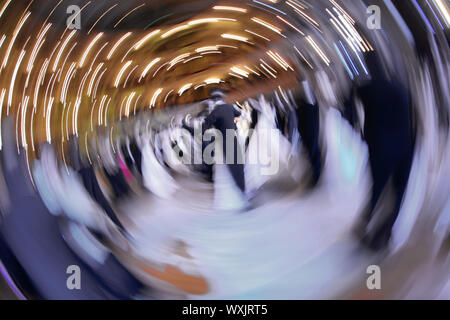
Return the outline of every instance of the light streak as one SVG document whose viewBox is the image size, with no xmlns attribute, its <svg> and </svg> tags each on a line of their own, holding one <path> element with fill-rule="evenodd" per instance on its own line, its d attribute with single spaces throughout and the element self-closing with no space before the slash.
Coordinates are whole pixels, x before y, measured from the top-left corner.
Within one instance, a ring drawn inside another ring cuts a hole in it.
<svg viewBox="0 0 450 320">
<path fill-rule="evenodd" d="M 92 48 L 95 44 L 100 38 L 103 34 L 104 33 L 99 33 L 90 43 L 89 45 L 83 54 L 80 61 L 79 66 L 80 68 L 83 67 L 85 61 L 87 57 L 87 56 Z"/>
<path fill-rule="evenodd" d="M 230 6 L 214 6 L 213 9 L 216 10 L 234 11 L 244 13 L 248 12 L 247 11 L 247 9 L 243 8 L 236 7 Z"/>
<path fill-rule="evenodd" d="M 118 88 L 119 84 L 123 74 L 126 70 L 132 63 L 132 61 L 131 60 L 126 63 L 125 64 L 121 69 L 116 78 L 114 85 L 115 88 Z"/>
<path fill-rule="evenodd" d="M 110 51 L 107 56 L 107 60 L 110 60 L 112 56 L 120 44 L 133 33 L 131 32 L 127 32 L 129 33 L 124 34 L 115 44 Z"/>
</svg>

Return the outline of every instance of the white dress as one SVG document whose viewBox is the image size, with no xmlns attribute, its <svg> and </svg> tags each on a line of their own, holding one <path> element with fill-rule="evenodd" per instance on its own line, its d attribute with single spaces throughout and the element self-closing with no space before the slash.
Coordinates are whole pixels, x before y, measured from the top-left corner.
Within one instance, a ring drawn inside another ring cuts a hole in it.
<svg viewBox="0 0 450 320">
<path fill-rule="evenodd" d="M 157 196 L 161 198 L 167 199 L 171 197 L 176 190 L 178 189 L 178 185 L 172 177 L 166 170 L 163 166 L 157 159 L 155 155 L 154 150 L 149 141 L 146 141 L 142 153 L 142 173 L 144 182 L 144 186 L 150 191 Z"/>
<path fill-rule="evenodd" d="M 257 125 L 253 134 L 250 140 L 246 155 L 245 173 L 246 187 L 248 192 L 255 192 L 263 185 L 278 175 L 287 165 L 288 159 L 291 152 L 291 146 L 289 142 L 276 127 L 275 117 L 275 113 L 273 109 L 265 99 L 261 97 L 259 100 L 260 113 Z"/>
<path fill-rule="evenodd" d="M 214 153 L 215 164 L 213 168 L 214 182 L 214 210 L 232 211 L 244 209 L 248 204 L 244 195 L 234 181 L 234 180 L 229 169 L 225 163 L 224 158 L 222 142 L 218 139 L 216 139 Z"/>
</svg>

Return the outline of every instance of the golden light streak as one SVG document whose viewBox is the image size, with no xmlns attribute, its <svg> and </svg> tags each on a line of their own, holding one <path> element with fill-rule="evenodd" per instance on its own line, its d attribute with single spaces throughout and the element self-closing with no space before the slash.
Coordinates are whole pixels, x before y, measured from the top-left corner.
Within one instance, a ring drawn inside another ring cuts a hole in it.
<svg viewBox="0 0 450 320">
<path fill-rule="evenodd" d="M 90 123 L 91 132 L 93 132 L 93 114 L 95 109 L 95 105 L 97 101 L 98 100 L 95 100 L 91 108 Z"/>
<path fill-rule="evenodd" d="M 119 118 L 119 120 L 122 120 L 122 115 L 123 105 L 126 100 L 127 100 L 127 96 L 125 96 L 125 97 L 122 101 L 120 109 Z"/>
<path fill-rule="evenodd" d="M 343 13 L 352 24 L 355 24 L 355 22 L 353 18 L 337 3 L 333 0 L 330 0 L 331 3 Z"/>
<path fill-rule="evenodd" d="M 38 52 L 42 46 L 45 41 L 43 38 L 51 26 L 52 24 L 50 23 L 49 22 L 41 33 L 36 41 L 35 45 L 30 56 L 27 68 L 27 72 L 30 73 L 33 67 L 34 63 L 36 57 Z"/>
<path fill-rule="evenodd" d="M 74 61 L 69 68 L 69 69 L 66 74 L 65 81 L 64 79 L 63 86 L 61 92 L 61 102 L 64 103 L 66 102 L 66 98 L 67 94 L 69 80 L 71 77 L 76 66 L 76 64 Z"/>
<path fill-rule="evenodd" d="M 122 56 L 121 63 L 123 63 L 127 57 L 131 52 L 133 50 L 134 46 L 133 46 L 129 47 L 129 48 L 123 57 Z"/>
<path fill-rule="evenodd" d="M 15 134 L 16 141 L 17 153 L 20 154 L 19 137 L 19 117 L 20 113 L 21 103 L 19 103 L 18 110 L 18 112 L 16 112 L 16 120 L 15 124 L 16 136 Z"/>
<path fill-rule="evenodd" d="M 311 36 L 307 36 L 306 39 L 311 45 L 319 55 L 322 59 L 327 65 L 327 67 L 330 63 L 330 61 L 324 53 L 312 38 Z"/>
<path fill-rule="evenodd" d="M 73 111 L 72 120 L 72 127 L 73 127 L 72 131 L 77 137 L 78 135 L 78 116 L 79 108 L 81 104 L 81 98 L 77 97 L 75 102 Z"/>
<path fill-rule="evenodd" d="M 227 48 L 238 49 L 238 47 L 230 45 L 218 45 L 218 48 Z"/>
<path fill-rule="evenodd" d="M 234 11 L 239 12 L 246 13 L 247 11 L 247 9 L 243 8 L 228 6 L 214 6 L 213 9 L 216 10 Z"/>
<path fill-rule="evenodd" d="M 22 105 L 21 120 L 21 135 L 22 145 L 24 149 L 27 149 L 28 147 L 26 136 L 26 116 L 29 99 L 29 96 L 25 96 L 25 98 Z"/>
<path fill-rule="evenodd" d="M 277 73 L 277 71 L 270 66 L 267 62 L 262 59 L 259 59 L 262 63 L 274 73 Z"/>
<path fill-rule="evenodd" d="M 226 34 L 222 34 L 221 37 L 227 39 L 231 39 L 244 42 L 248 42 L 248 38 L 245 37 L 232 34 L 230 34 L 224 33 Z"/>
<path fill-rule="evenodd" d="M 165 66 L 169 64 L 169 62 L 165 62 L 167 63 L 162 64 L 155 72 L 152 77 L 153 79 L 159 71 Z"/>
<path fill-rule="evenodd" d="M 9 59 L 10 54 L 16 39 L 21 29 L 28 18 L 30 16 L 31 12 L 28 12 L 19 22 L 14 31 L 13 34 L 12 38 L 6 51 L 2 66 L 2 70 L 6 66 Z"/>
<path fill-rule="evenodd" d="M 299 50 L 295 45 L 294 48 L 297 52 L 308 65 L 311 69 L 314 69 L 310 62 L 306 59 L 306 58 Z"/>
<path fill-rule="evenodd" d="M 198 53 L 206 51 L 214 51 L 218 50 L 218 46 L 204 46 L 206 47 L 201 47 L 195 50 Z"/>
<path fill-rule="evenodd" d="M 293 25 L 280 16 L 276 15 L 278 16 L 276 17 L 285 23 L 298 32 L 303 36 L 306 35 L 303 32 Z"/>
<path fill-rule="evenodd" d="M 98 73 L 102 67 L 103 67 L 104 63 L 99 63 L 92 76 L 91 77 L 90 83 L 89 83 L 87 95 L 90 96 L 92 92 L 95 79 Z"/>
<path fill-rule="evenodd" d="M 160 36 L 164 39 L 176 33 L 186 29 L 189 28 L 189 25 L 182 25 L 171 29 L 165 33 Z"/>
<path fill-rule="evenodd" d="M 0 11 L 0 18 L 1 18 L 6 9 L 11 2 L 11 0 L 8 0 L 3 6 L 1 10 Z"/>
<path fill-rule="evenodd" d="M 97 35 L 93 40 L 92 40 L 87 48 L 83 54 L 80 61 L 79 66 L 80 68 L 83 67 L 85 61 L 87 57 L 87 56 L 92 48 L 98 40 L 102 37 L 103 33 L 102 32 L 98 34 Z"/>
<path fill-rule="evenodd" d="M 93 98 L 95 98 L 97 94 L 97 91 L 100 81 L 107 70 L 107 68 L 105 68 L 98 78 L 96 83 L 94 87 Z"/>
<path fill-rule="evenodd" d="M 46 119 L 46 135 L 48 143 L 51 143 L 52 139 L 51 132 L 51 112 L 53 105 L 54 99 L 55 98 L 51 97 L 47 108 Z"/>
<path fill-rule="evenodd" d="M 69 114 L 72 103 L 73 102 L 70 102 L 68 107 L 67 110 L 65 118 L 66 118 L 66 139 L 69 140 Z"/>
<path fill-rule="evenodd" d="M 192 87 L 192 83 L 188 83 L 190 84 L 186 84 L 182 86 L 178 92 L 179 96 L 180 96 L 187 90 Z"/>
<path fill-rule="evenodd" d="M 121 69 L 116 78 L 114 85 L 115 88 L 118 88 L 119 84 L 123 74 L 126 70 L 132 63 L 132 61 L 131 60 L 126 63 L 125 64 Z"/>
<path fill-rule="evenodd" d="M 194 87 L 194 90 L 196 90 L 200 88 L 201 87 L 207 86 L 205 85 L 207 84 L 203 83 L 201 84 L 200 84 Z"/>
<path fill-rule="evenodd" d="M 195 56 L 184 61 L 183 64 L 185 64 L 193 60 L 197 59 L 202 58 L 201 54 L 200 56 Z"/>
<path fill-rule="evenodd" d="M 169 62 L 169 64 L 173 65 L 177 63 L 181 60 L 191 55 L 189 54 L 191 53 L 184 53 L 186 54 L 182 54 L 176 57 Z"/>
<path fill-rule="evenodd" d="M 207 51 L 209 52 L 204 52 L 200 53 L 201 55 L 212 54 L 220 54 L 223 52 L 219 51 Z"/>
<path fill-rule="evenodd" d="M 73 111 L 72 120 L 73 131 L 76 136 L 78 136 L 78 116 L 80 107 L 82 100 L 82 94 L 84 87 L 85 84 L 90 72 L 90 71 L 86 72 L 82 80 L 78 89 L 77 97 L 75 102 Z"/>
<path fill-rule="evenodd" d="M 140 100 L 142 96 L 142 94 L 140 94 L 138 98 L 136 100 L 134 105 L 133 114 L 136 115 L 136 111 L 137 105 Z M 105 122 L 106 120 L 106 113 L 105 115 Z"/>
<path fill-rule="evenodd" d="M 149 70 L 157 63 L 162 59 L 159 57 L 154 59 L 146 66 L 146 67 L 142 73 L 140 78 L 138 82 L 141 82 L 142 79 L 145 78 Z"/>
<path fill-rule="evenodd" d="M 253 17 L 251 20 L 273 31 L 280 35 L 282 35 L 281 31 L 283 30 L 263 20 L 256 17 Z"/>
<path fill-rule="evenodd" d="M 244 78 L 238 75 L 233 73 L 229 73 L 229 75 L 233 76 L 242 80 Z"/>
<path fill-rule="evenodd" d="M 163 89 L 164 88 L 160 88 L 156 90 L 151 99 L 150 104 L 150 108 L 156 107 L 155 106 L 156 104 L 156 100 L 161 93 L 162 93 Z"/>
<path fill-rule="evenodd" d="M 295 7 L 299 5 L 292 1 L 287 1 L 286 4 L 287 4 L 293 8 L 298 14 L 304 17 L 307 21 L 311 22 L 314 26 L 319 27 L 319 24 L 312 18 L 302 10 L 303 8 Z"/>
<path fill-rule="evenodd" d="M 260 74 L 255 71 L 247 66 L 244 66 L 244 68 L 245 68 L 251 72 L 257 75 L 258 76 L 260 76 Z"/>
<path fill-rule="evenodd" d="M 249 74 L 249 73 L 237 67 L 233 67 L 230 69 L 232 72 L 245 77 L 247 78 Z"/>
<path fill-rule="evenodd" d="M 110 59 L 120 44 L 133 33 L 131 32 L 129 32 L 125 34 L 118 40 L 110 51 L 107 56 L 107 60 L 111 60 Z"/>
<path fill-rule="evenodd" d="M 33 153 L 35 151 L 34 136 L 34 129 L 33 131 L 34 123 L 34 115 L 37 113 L 33 111 L 31 113 L 30 127 L 31 141 Z"/>
<path fill-rule="evenodd" d="M 47 85 L 47 87 L 45 93 L 44 99 L 43 110 L 43 117 L 45 118 L 46 113 L 47 99 L 50 87 L 53 81 L 53 79 L 55 75 L 53 72 Z"/>
<path fill-rule="evenodd" d="M 354 51 L 360 51 L 360 49 L 364 52 L 366 51 L 364 46 L 362 46 L 363 40 L 354 27 L 348 21 L 342 14 L 338 14 L 338 16 L 339 20 L 336 19 L 336 21 L 342 28 L 347 34 L 348 36 L 348 41 Z M 354 46 L 353 43 L 354 41 L 359 47 Z M 341 24 L 339 24 L 340 20 Z"/>
<path fill-rule="evenodd" d="M 59 74 L 61 73 L 61 69 L 58 69 L 57 73 L 56 74 L 50 90 L 50 96 L 53 96 L 53 92 L 55 84 Z"/>
<path fill-rule="evenodd" d="M 161 30 L 158 29 L 158 30 L 153 31 L 148 34 L 138 42 L 136 44 L 134 47 L 134 50 L 139 50 L 143 45 L 146 42 L 151 38 L 159 33 L 160 33 Z"/>
<path fill-rule="evenodd" d="M 140 65 L 136 65 L 129 73 L 124 82 L 123 87 L 124 88 L 125 88 L 128 81 L 131 75 L 139 66 Z"/>
<path fill-rule="evenodd" d="M 274 78 L 277 78 L 275 74 L 274 74 L 262 64 L 260 64 L 261 67 Z"/>
<path fill-rule="evenodd" d="M 178 56 L 171 61 L 169 63 L 169 67 L 167 68 L 167 72 L 168 71 L 174 66 L 180 62 L 182 62 L 186 59 L 183 59 L 187 57 L 191 54 L 189 53 L 185 53 L 187 54 L 183 54 L 179 56 Z"/>
<path fill-rule="evenodd" d="M 275 52 L 269 51 L 266 53 L 275 61 L 284 69 L 287 71 L 289 69 L 293 71 L 293 68 L 286 62 L 284 58 L 282 58 L 279 54 Z"/>
<path fill-rule="evenodd" d="M 108 42 L 104 43 L 102 47 L 98 50 L 95 56 L 90 65 L 89 69 L 92 69 L 98 57 L 103 50 L 108 44 Z"/>
<path fill-rule="evenodd" d="M 43 78 L 49 63 L 49 60 L 47 59 L 46 58 L 40 70 L 35 86 L 35 91 L 33 104 L 35 112 L 36 112 L 37 103 L 39 91 L 40 86 L 43 85 Z"/>
<path fill-rule="evenodd" d="M 116 153 L 115 148 L 113 142 L 113 138 L 112 140 L 113 134 L 114 126 L 112 126 L 110 132 L 110 141 L 114 155 Z"/>
<path fill-rule="evenodd" d="M 128 15 L 129 15 L 136 10 L 146 5 L 144 4 L 142 4 L 138 6 L 133 9 L 123 16 L 114 26 L 115 29 Z"/>
<path fill-rule="evenodd" d="M 164 103 L 166 103 L 169 96 L 174 90 L 174 89 L 170 90 L 166 95 L 164 101 Z"/>
<path fill-rule="evenodd" d="M 66 63 L 70 55 L 75 47 L 76 47 L 77 43 L 76 41 L 72 46 L 71 48 L 67 54 L 65 58 L 62 66 L 62 70 L 64 70 Z M 62 74 L 62 72 L 58 78 L 58 82 L 60 82 L 60 79 Z"/>
<path fill-rule="evenodd" d="M 112 98 L 110 97 L 106 105 L 104 117 L 105 125 L 105 127 L 109 126 L 107 124 L 107 117 L 108 111 Z"/>
<path fill-rule="evenodd" d="M 53 13 L 62 2 L 64 0 L 60 0 L 54 7 L 45 20 L 42 25 L 41 29 L 40 29 L 37 37 L 39 37 L 39 36 L 42 31 L 42 30 L 46 24 L 48 20 Z"/>
<path fill-rule="evenodd" d="M 98 124 L 100 127 L 103 123 L 103 110 L 104 104 L 107 98 L 107 95 L 103 95 L 102 99 L 101 100 L 100 105 L 98 109 Z"/>
<path fill-rule="evenodd" d="M 63 109 L 61 119 L 61 125 L 60 123 L 61 129 L 61 138 L 63 142 L 65 140 L 64 131 L 64 120 L 65 116 L 66 104 L 63 104 Z"/>
<path fill-rule="evenodd" d="M 246 29 L 245 32 L 247 32 L 251 34 L 261 38 L 269 42 L 271 41 L 270 39 L 259 34 L 250 30 Z"/>
<path fill-rule="evenodd" d="M 219 21 L 219 19 L 217 18 L 204 18 L 202 19 L 193 20 L 189 22 L 188 21 L 188 26 L 193 25 L 205 23 L 215 23 Z"/>
<path fill-rule="evenodd" d="M 279 60 L 278 59 L 271 51 L 268 51 L 267 54 L 279 65 L 286 71 L 287 71 L 287 67 Z"/>
<path fill-rule="evenodd" d="M 220 80 L 222 79 L 216 78 L 212 78 L 205 80 L 205 83 L 209 85 L 210 84 L 218 84 L 224 81 Z"/>
<path fill-rule="evenodd" d="M 87 33 L 89 35 L 97 23 L 111 10 L 119 4 L 116 4 L 112 6 L 101 15 L 95 22 L 91 27 Z"/>
<path fill-rule="evenodd" d="M 59 61 L 64 50 L 70 40 L 74 35 L 76 32 L 75 28 L 66 38 L 61 47 L 56 57 L 55 61 L 53 65 L 52 71 L 55 72 L 59 63 Z"/>
<path fill-rule="evenodd" d="M 7 113 L 9 116 L 9 108 L 11 107 L 12 103 L 13 94 L 15 82 L 20 65 L 25 55 L 25 50 L 22 50 L 17 62 L 12 76 L 9 90 L 8 101 L 8 109 Z"/>
<path fill-rule="evenodd" d="M 85 135 L 85 148 L 87 157 L 90 164 L 91 166 L 92 164 L 92 163 L 89 152 L 88 147 L 88 132 L 86 132 Z"/>
</svg>

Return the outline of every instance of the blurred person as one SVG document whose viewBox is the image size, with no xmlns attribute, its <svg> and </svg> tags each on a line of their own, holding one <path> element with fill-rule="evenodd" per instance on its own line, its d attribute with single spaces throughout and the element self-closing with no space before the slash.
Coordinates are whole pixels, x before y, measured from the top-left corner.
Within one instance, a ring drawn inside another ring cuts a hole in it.
<svg viewBox="0 0 450 320">
<path fill-rule="evenodd" d="M 368 211 L 363 216 L 359 231 L 362 237 L 362 242 L 368 247 L 375 250 L 386 248 L 391 237 L 392 229 L 400 210 L 409 178 L 414 152 L 414 134 L 411 116 L 411 104 L 408 91 L 402 84 L 395 80 L 389 80 L 375 52 L 369 52 L 366 57 L 366 62 L 371 78 L 369 82 L 359 86 L 356 90 L 356 94 L 363 104 L 365 116 L 364 125 L 364 137 L 369 149 L 369 159 L 373 181 L 372 193 Z M 392 178 L 394 208 L 384 209 L 385 212 L 375 214 L 377 205 L 388 183 Z"/>
<path fill-rule="evenodd" d="M 221 133 L 222 141 L 218 141 L 216 136 L 215 144 L 217 147 L 215 150 L 215 159 L 222 163 L 225 161 L 235 186 L 239 189 L 241 195 L 236 195 L 236 202 L 236 208 L 244 209 L 247 205 L 245 198 L 245 194 L 246 188 L 244 171 L 243 154 L 237 138 L 237 128 L 235 123 L 235 119 L 241 116 L 241 112 L 236 109 L 233 105 L 229 104 L 224 101 L 226 95 L 221 89 L 213 88 L 210 93 L 210 100 L 208 101 L 211 111 L 204 121 L 203 128 L 203 133 L 213 127 Z M 221 166 L 216 162 L 214 176 L 216 189 L 221 186 L 218 179 L 222 173 L 226 176 L 226 171 L 223 171 Z M 231 196 L 233 188 L 227 188 Z M 231 133 L 233 134 L 232 139 L 227 136 Z M 216 199 L 221 198 L 216 193 Z M 218 144 L 222 143 L 222 149 Z M 223 151 L 223 155 L 218 153 Z M 232 155 L 228 154 L 231 150 Z M 235 206 L 230 203 L 233 208 Z M 226 181 L 225 176 L 223 181 Z M 225 199 L 228 196 L 224 195 Z"/>
<path fill-rule="evenodd" d="M 79 158 L 80 167 L 78 173 L 86 190 L 92 198 L 103 209 L 106 214 L 111 220 L 120 230 L 124 230 L 124 227 L 120 221 L 116 213 L 103 192 L 101 188 L 96 175 L 95 168 L 97 165 L 97 160 L 90 163 L 89 159 L 89 155 L 80 153 L 78 154 L 74 154 L 74 156 Z M 89 144 L 86 148 L 87 152 L 89 152 Z"/>
<path fill-rule="evenodd" d="M 144 134 L 142 139 L 143 143 L 142 156 L 142 170 L 144 186 L 155 195 L 164 199 L 168 199 L 178 190 L 179 186 L 164 166 L 158 159 L 156 153 L 158 147 L 156 141 L 156 134 L 148 132 Z"/>
<path fill-rule="evenodd" d="M 18 263 L 22 267 L 25 274 L 30 279 L 31 285 L 35 291 L 34 297 L 45 299 L 101 299 L 112 298 L 112 296 L 105 292 L 88 267 L 69 249 L 61 236 L 57 217 L 49 212 L 39 196 L 32 188 L 31 179 L 26 168 L 25 151 L 22 147 L 20 156 L 17 151 L 14 118 L 8 117 L 3 119 L 2 132 L 3 143 L 2 158 L 2 164 L 11 199 L 14 204 L 5 215 L 0 227 L 0 231 L 4 239 Z M 79 266 L 84 279 L 80 290 L 67 290 L 67 268 L 72 265 Z"/>
<path fill-rule="evenodd" d="M 194 171 L 198 172 L 206 181 L 212 183 L 213 181 L 213 167 L 212 163 L 207 162 L 203 155 L 207 146 L 208 146 L 209 142 L 204 140 L 202 135 L 201 137 L 196 137 L 196 130 L 200 127 L 204 120 L 203 113 L 206 111 L 203 111 L 198 114 L 196 119 L 192 119 L 188 117 L 182 121 L 182 128 L 188 131 L 191 136 L 192 140 L 194 159 L 193 158 L 194 167 L 193 165 Z M 211 143 L 215 137 L 212 137 Z M 199 160 L 196 159 L 196 155 L 197 156 Z"/>
<path fill-rule="evenodd" d="M 283 133 L 277 125 L 276 107 L 267 101 L 264 95 L 260 94 L 257 101 L 253 99 L 248 99 L 253 109 L 258 110 L 258 121 L 249 143 L 247 150 L 245 170 L 246 179 L 248 182 L 248 191 L 252 196 L 262 187 L 271 181 L 279 177 L 281 171 L 288 167 L 288 160 L 291 149 L 290 143 Z"/>
<path fill-rule="evenodd" d="M 309 186 L 314 187 L 318 182 L 320 178 L 322 169 L 322 153 L 319 139 L 320 131 L 320 115 L 318 103 L 308 80 L 303 80 L 299 89 L 295 94 L 294 97 L 297 107 L 298 129 L 303 145 L 306 150 L 312 170 L 311 178 Z"/>
<path fill-rule="evenodd" d="M 104 173 L 110 184 L 113 191 L 114 197 L 114 201 L 118 201 L 123 198 L 129 195 L 130 190 L 127 184 L 127 182 L 119 164 L 118 159 L 113 148 L 109 132 L 105 130 L 101 130 L 99 134 L 98 141 L 98 148 L 100 157 L 102 161 L 102 166 Z"/>
</svg>

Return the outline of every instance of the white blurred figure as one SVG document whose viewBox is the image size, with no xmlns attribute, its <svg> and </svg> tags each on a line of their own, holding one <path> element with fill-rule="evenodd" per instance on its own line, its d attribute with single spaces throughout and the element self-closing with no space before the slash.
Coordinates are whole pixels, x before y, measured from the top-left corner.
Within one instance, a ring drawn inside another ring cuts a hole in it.
<svg viewBox="0 0 450 320">
<path fill-rule="evenodd" d="M 165 199 L 169 199 L 175 192 L 178 188 L 177 184 L 173 178 L 158 160 L 155 154 L 155 147 L 150 140 L 151 140 L 148 134 L 143 140 L 142 159 L 142 173 L 144 182 L 144 186 L 155 195 L 161 198 Z"/>
<path fill-rule="evenodd" d="M 43 144 L 41 147 L 41 161 L 37 160 L 34 167 L 34 175 L 38 191 L 45 204 L 51 213 L 55 215 L 65 215 L 71 220 L 96 230 L 105 230 L 105 217 L 101 208 L 90 196 L 84 187 L 78 174 L 70 167 L 65 168 L 59 166 L 55 152 L 51 145 Z"/>
<path fill-rule="evenodd" d="M 40 155 L 40 159 L 35 159 L 33 167 L 33 176 L 35 184 L 41 198 L 49 211 L 54 215 L 58 215 L 62 214 L 62 208 L 59 202 L 56 190 L 63 188 L 64 184 L 59 174 L 59 168 L 56 156 L 52 146 L 46 143 L 42 143 L 39 151 Z"/>
<path fill-rule="evenodd" d="M 289 142 L 276 127 L 275 112 L 271 105 L 267 102 L 263 95 L 260 95 L 258 102 L 250 99 L 251 106 L 259 111 L 257 126 L 250 139 L 246 155 L 245 175 L 248 193 L 254 193 L 266 183 L 277 176 L 282 168 L 287 167 L 287 162 L 291 150 L 291 146 Z"/>
<path fill-rule="evenodd" d="M 237 211 L 245 208 L 248 204 L 242 193 L 236 185 L 230 172 L 225 163 L 223 151 L 222 139 L 216 139 L 215 144 L 214 155 L 215 163 L 213 167 L 214 187 L 214 207 L 216 210 L 231 211 Z"/>
</svg>

